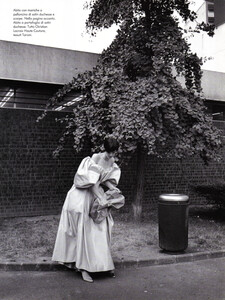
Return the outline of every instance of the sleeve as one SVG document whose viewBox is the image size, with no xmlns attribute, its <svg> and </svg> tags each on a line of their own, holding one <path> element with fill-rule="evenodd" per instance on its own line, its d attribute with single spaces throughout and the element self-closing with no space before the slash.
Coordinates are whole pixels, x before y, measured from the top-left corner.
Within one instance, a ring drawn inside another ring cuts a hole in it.
<svg viewBox="0 0 225 300">
<path fill-rule="evenodd" d="M 125 198 L 122 194 L 120 190 L 109 190 L 105 193 L 106 195 L 106 196 L 108 203 L 112 206 L 117 209 L 122 208 L 120 207 L 124 206 L 125 202 Z"/>
<path fill-rule="evenodd" d="M 100 170 L 99 168 L 90 157 L 87 157 L 83 159 L 79 166 L 74 178 L 74 183 L 75 187 L 80 188 L 88 188 L 97 183 L 100 177 Z"/>
<path fill-rule="evenodd" d="M 116 186 L 118 185 L 120 178 L 121 174 L 121 170 L 120 169 L 116 163 L 114 163 L 112 169 L 106 176 L 103 180 L 104 181 L 108 181 L 112 184 Z"/>
</svg>

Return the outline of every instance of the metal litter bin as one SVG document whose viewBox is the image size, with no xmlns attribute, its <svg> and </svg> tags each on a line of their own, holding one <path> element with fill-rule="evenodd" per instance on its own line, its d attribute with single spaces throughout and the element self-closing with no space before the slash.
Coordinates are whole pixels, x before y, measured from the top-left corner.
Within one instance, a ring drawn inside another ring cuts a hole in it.
<svg viewBox="0 0 225 300">
<path fill-rule="evenodd" d="M 164 250 L 174 252 L 179 251 L 183 251 L 187 248 L 188 244 L 188 222 L 189 202 L 189 198 L 187 195 L 179 194 L 163 194 L 159 196 L 158 209 L 158 214 L 159 236 L 159 247 Z"/>
</svg>

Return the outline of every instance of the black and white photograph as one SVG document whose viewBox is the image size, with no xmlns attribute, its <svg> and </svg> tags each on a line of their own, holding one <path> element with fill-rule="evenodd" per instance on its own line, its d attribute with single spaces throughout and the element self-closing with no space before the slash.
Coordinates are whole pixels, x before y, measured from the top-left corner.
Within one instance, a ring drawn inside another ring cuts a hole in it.
<svg viewBox="0 0 225 300">
<path fill-rule="evenodd" d="M 0 0 L 0 256 L 0 300 L 225 300 L 225 0 Z"/>
</svg>

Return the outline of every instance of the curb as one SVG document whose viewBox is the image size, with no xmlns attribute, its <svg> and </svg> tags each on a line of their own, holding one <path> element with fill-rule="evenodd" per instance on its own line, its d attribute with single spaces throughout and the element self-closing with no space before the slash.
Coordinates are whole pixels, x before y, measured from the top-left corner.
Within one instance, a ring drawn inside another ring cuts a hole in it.
<svg viewBox="0 0 225 300">
<path fill-rule="evenodd" d="M 191 262 L 208 259 L 219 258 L 225 257 L 225 250 L 219 250 L 217 251 L 212 251 L 202 252 L 183 254 L 169 254 L 165 257 L 148 259 L 149 260 L 123 260 L 125 259 L 118 260 L 114 260 L 115 267 L 116 269 L 135 268 L 160 265 L 182 263 L 187 262 Z M 63 271 L 68 270 L 68 268 L 60 264 L 54 262 L 48 261 L 43 261 L 41 262 L 0 262 L 0 271 Z"/>
</svg>

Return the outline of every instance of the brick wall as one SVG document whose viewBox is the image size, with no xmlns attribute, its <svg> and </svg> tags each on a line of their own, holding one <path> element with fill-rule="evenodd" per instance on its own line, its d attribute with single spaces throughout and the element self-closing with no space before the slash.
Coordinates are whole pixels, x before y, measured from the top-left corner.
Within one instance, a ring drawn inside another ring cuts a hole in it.
<svg viewBox="0 0 225 300">
<path fill-rule="evenodd" d="M 0 120 L 1 124 L 0 139 L 0 156 L 1 165 L 0 180 L 0 217 L 9 216 L 24 216 L 46 214 L 55 214 L 60 212 L 67 192 L 72 185 L 74 174 L 82 158 L 90 154 L 89 149 L 76 156 L 72 147 L 72 143 L 69 143 L 61 154 L 60 159 L 53 159 L 52 154 L 62 133 L 59 123 L 55 124 L 55 118 L 62 115 L 59 113 L 49 113 L 45 119 L 40 123 L 36 123 L 36 118 L 40 115 L 39 111 L 4 109 L 0 109 Z M 187 159 L 183 161 L 184 176 L 181 179 L 178 161 L 174 159 L 157 159 L 149 157 L 146 164 L 145 192 L 144 209 L 147 209 L 152 203 L 156 204 L 160 194 L 174 192 L 177 183 L 178 188 L 176 192 L 189 194 L 191 203 L 204 203 L 204 199 L 197 198 L 189 189 L 190 185 L 207 181 L 210 182 L 215 179 L 223 177 L 225 173 L 224 166 L 224 162 L 219 163 L 211 163 L 208 167 L 204 167 L 202 163 L 199 159 Z M 128 211 L 134 194 L 134 187 L 136 180 L 135 174 L 136 166 L 136 157 L 127 166 L 123 166 L 120 187 L 126 198 L 126 204 L 122 211 Z"/>
<path fill-rule="evenodd" d="M 197 157 L 184 159 L 181 166 L 179 160 L 175 159 L 161 159 L 153 157 L 148 157 L 146 162 L 145 179 L 145 195 L 143 205 L 143 210 L 148 209 L 153 205 L 157 205 L 158 201 L 159 195 L 165 193 L 180 193 L 188 195 L 190 200 L 190 204 L 198 205 L 211 204 L 206 199 L 197 195 L 193 191 L 192 187 L 198 184 L 211 183 L 218 180 L 225 179 L 225 165 L 224 161 L 225 153 L 225 146 L 222 151 L 223 160 L 219 163 L 215 162 L 210 162 L 208 166 L 204 165 L 201 159 Z M 134 171 L 136 166 L 136 159 L 129 166 L 122 168 L 121 187 L 128 200 L 127 202 L 130 204 L 134 191 L 132 188 L 136 180 L 135 173 Z M 129 204 L 123 210 L 129 211 Z"/>
<path fill-rule="evenodd" d="M 57 122 L 57 127 L 54 119 L 61 113 L 49 113 L 45 119 L 38 124 L 35 119 L 40 115 L 40 111 L 0 109 L 0 121 L 1 125 L 0 138 L 1 171 L 0 174 L 0 216 L 31 215 L 58 213 L 65 197 L 66 191 L 71 187 L 74 173 L 82 156 L 75 156 L 71 147 L 67 147 L 63 153 L 60 160 L 53 159 L 52 152 L 55 148 L 62 131 Z"/>
</svg>

